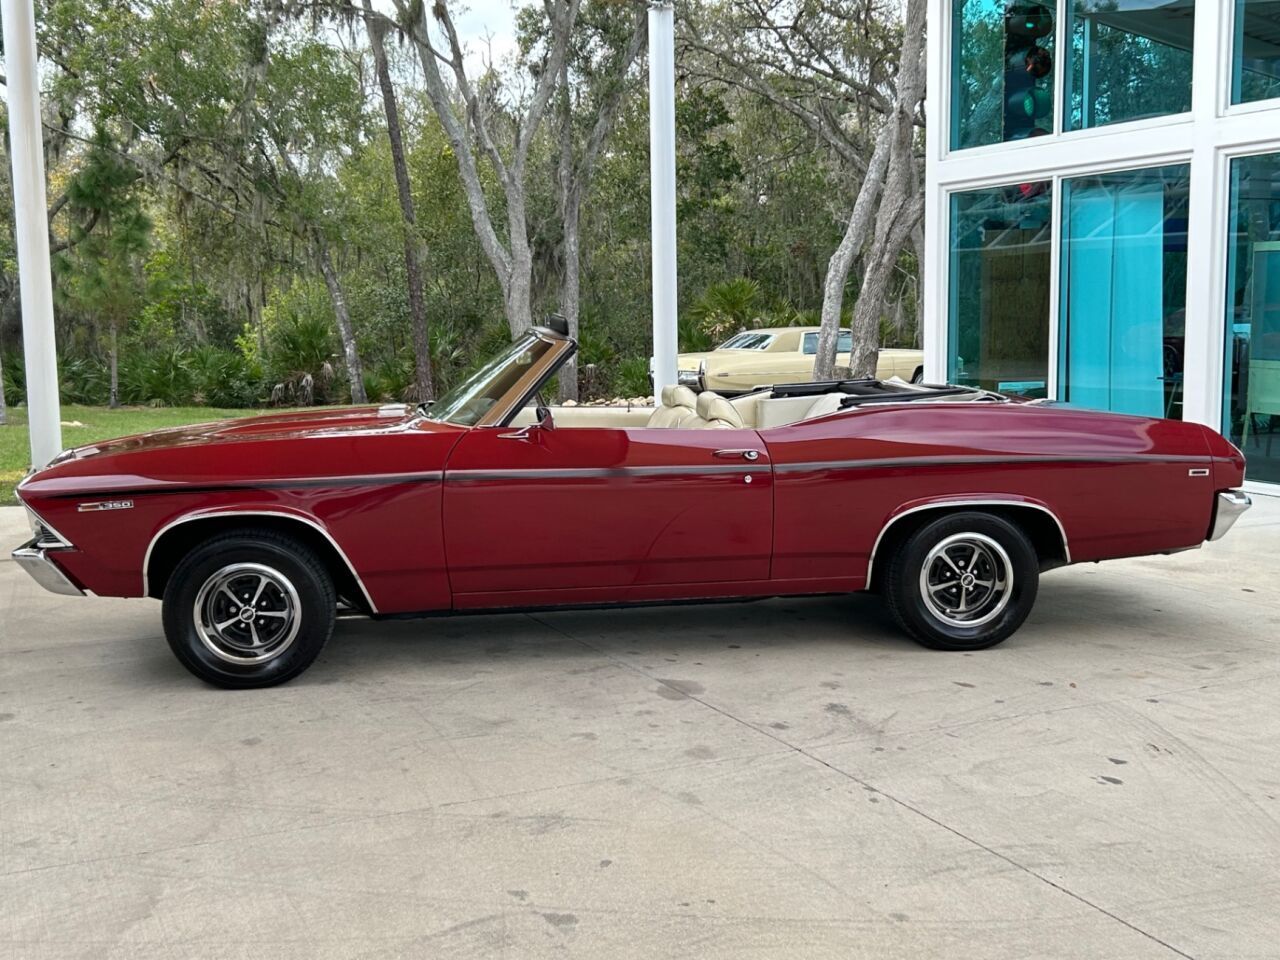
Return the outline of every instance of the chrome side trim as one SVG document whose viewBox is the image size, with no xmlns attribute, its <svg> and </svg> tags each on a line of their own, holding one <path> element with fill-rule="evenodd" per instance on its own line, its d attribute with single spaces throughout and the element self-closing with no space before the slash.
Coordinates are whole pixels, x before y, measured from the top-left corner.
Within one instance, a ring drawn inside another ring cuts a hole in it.
<svg viewBox="0 0 1280 960">
<path fill-rule="evenodd" d="M 1014 499 L 961 499 L 932 502 L 913 507 L 894 515 L 884 524 L 875 541 L 868 559 L 865 582 L 866 587 L 870 586 L 875 556 L 885 535 L 892 526 L 900 520 L 912 514 L 928 510 L 973 506 L 988 506 L 1021 507 L 1039 510 L 1053 519 L 1059 531 L 1062 541 L 1065 559 L 1068 565 L 1071 561 L 1069 544 L 1065 529 L 1060 519 L 1052 510 L 1042 505 Z"/>
<path fill-rule="evenodd" d="M 1250 496 L 1240 490 L 1219 491 L 1215 499 L 1214 516 L 1207 540 L 1214 541 L 1221 539 L 1232 527 L 1236 521 L 1252 504 Z"/>
<path fill-rule="evenodd" d="M 143 596 L 149 596 L 149 565 L 155 545 L 169 531 L 184 523 L 200 520 L 240 516 L 267 516 L 296 521 L 310 527 L 319 533 L 329 542 L 348 569 L 360 589 L 371 612 L 377 614 L 378 610 L 357 570 L 332 534 L 318 521 L 291 513 L 277 510 L 226 510 L 210 509 L 185 515 L 167 523 L 152 538 L 144 555 L 142 567 Z"/>
<path fill-rule="evenodd" d="M 101 490 L 85 490 L 52 495 L 61 499 L 93 497 L 131 497 L 162 494 L 224 490 L 288 489 L 318 487 L 391 485 L 440 482 L 444 471 L 423 471 L 413 473 L 318 476 L 314 477 L 287 477 L 237 481 L 203 482 L 159 482 L 143 487 L 113 488 Z"/>
<path fill-rule="evenodd" d="M 539 469 L 509 470 L 462 469 L 446 471 L 446 482 L 473 482 L 507 480 L 576 479 L 607 479 L 654 476 L 755 473 L 767 469 L 768 464 L 759 463 L 755 465 L 741 464 L 705 464 L 671 465 L 640 467 Z"/>
<path fill-rule="evenodd" d="M 46 550 L 37 545 L 34 539 L 23 546 L 14 550 L 11 555 L 12 559 L 34 579 L 41 587 L 55 594 L 73 596 L 83 596 L 85 592 L 73 584 L 63 571 L 48 559 Z"/>
<path fill-rule="evenodd" d="M 931 466 L 1053 464 L 1180 463 L 1198 463 L 1209 462 L 1211 458 L 1204 456 L 1169 457 L 1158 455 L 1101 455 L 951 455 L 898 458 L 867 459 L 775 464 L 775 473 L 798 473 L 840 470 L 878 469 Z"/>
</svg>

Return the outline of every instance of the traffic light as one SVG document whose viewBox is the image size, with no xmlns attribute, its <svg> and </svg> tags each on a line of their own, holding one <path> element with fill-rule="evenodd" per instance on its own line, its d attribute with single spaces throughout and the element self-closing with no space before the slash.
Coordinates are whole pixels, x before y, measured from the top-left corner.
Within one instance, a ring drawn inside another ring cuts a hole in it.
<svg viewBox="0 0 1280 960">
<path fill-rule="evenodd" d="M 1051 52 L 1038 44 L 1038 40 L 1052 35 L 1054 28 L 1053 13 L 1048 5 L 1038 0 L 1009 0 L 1006 6 L 1004 22 L 1005 42 L 1005 73 L 1004 82 L 1005 102 L 1003 139 L 1007 141 L 1045 135 L 1052 123 L 1053 99 L 1051 83 L 1044 82 L 1052 73 L 1053 65 Z"/>
</svg>

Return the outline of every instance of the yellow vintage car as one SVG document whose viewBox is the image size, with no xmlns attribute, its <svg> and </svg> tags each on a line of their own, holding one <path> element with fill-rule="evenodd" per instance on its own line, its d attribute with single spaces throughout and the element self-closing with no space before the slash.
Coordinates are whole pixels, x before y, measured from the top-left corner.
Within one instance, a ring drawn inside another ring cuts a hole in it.
<svg viewBox="0 0 1280 960">
<path fill-rule="evenodd" d="M 762 328 L 737 333 L 712 351 L 681 354 L 677 361 L 679 383 L 697 390 L 711 390 L 721 394 L 743 393 L 762 385 L 812 380 L 820 327 L 809 327 Z M 918 383 L 923 373 L 923 352 L 919 350 L 881 348 L 875 376 L 880 380 L 895 377 Z M 837 345 L 837 366 L 848 364 L 851 347 L 851 331 L 841 329 Z"/>
</svg>

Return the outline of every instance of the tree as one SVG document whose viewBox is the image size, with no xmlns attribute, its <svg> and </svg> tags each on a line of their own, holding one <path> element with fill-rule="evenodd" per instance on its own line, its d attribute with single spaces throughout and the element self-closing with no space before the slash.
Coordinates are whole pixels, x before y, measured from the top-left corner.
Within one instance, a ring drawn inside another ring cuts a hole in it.
<svg viewBox="0 0 1280 960">
<path fill-rule="evenodd" d="M 416 393 L 419 401 L 434 399 L 434 389 L 428 324 L 424 299 L 422 270 L 415 212 L 404 148 L 398 107 L 383 40 L 388 26 L 382 19 L 374 17 L 371 0 L 363 0 L 366 27 L 383 102 L 399 203 L 403 220 L 405 270 L 415 354 Z"/>
<path fill-rule="evenodd" d="M 866 276 L 873 276 L 880 294 L 920 210 L 902 200 L 902 184 L 910 184 L 911 140 L 923 91 L 924 0 L 908 0 L 902 24 L 877 0 L 802 0 L 782 5 L 762 0 L 734 0 L 725 8 L 713 8 L 709 29 L 697 18 L 691 19 L 681 42 L 704 56 L 711 77 L 764 99 L 799 120 L 828 148 L 854 200 L 843 237 L 829 261 L 825 281 L 815 378 L 832 376 L 845 287 L 855 259 L 865 255 L 864 292 L 869 296 L 854 338 L 868 336 L 866 317 L 877 308 L 875 290 L 866 286 Z M 857 343 L 859 370 L 869 354 L 873 362 L 879 339 L 877 331 L 870 343 Z M 895 226 L 904 216 L 911 222 Z"/>
<path fill-rule="evenodd" d="M 109 360 L 109 405 L 114 408 L 120 404 L 119 363 L 119 343 L 121 334 L 140 307 L 144 287 L 142 264 L 152 224 L 143 212 L 140 198 L 135 191 L 124 189 L 137 181 L 133 170 L 112 154 L 100 149 L 68 189 L 69 204 L 74 212 L 101 226 L 95 232 L 82 234 L 53 263 L 62 282 L 59 287 L 63 300 L 94 318 L 99 339 L 105 330 Z"/>
<path fill-rule="evenodd" d="M 530 154 L 552 96 L 561 77 L 570 39 L 581 0 L 544 0 L 548 24 L 544 42 L 523 52 L 522 65 L 534 81 L 532 91 L 523 103 L 500 104 L 497 78 L 492 68 L 479 86 L 468 74 L 464 52 L 446 0 L 437 0 L 431 7 L 394 0 L 402 24 L 415 46 L 423 72 L 427 96 L 445 131 L 456 157 L 474 228 L 503 291 L 505 312 L 512 336 L 519 336 L 532 326 L 532 283 L 533 259 L 528 220 L 528 181 Z M 497 180 L 505 206 L 506 243 L 500 238 L 481 177 L 479 159 L 483 156 Z M 434 18 L 444 37 L 443 51 L 432 36 L 429 16 Z M 446 83 L 439 64 L 450 69 L 457 91 L 456 98 Z"/>
<path fill-rule="evenodd" d="M 916 111 L 924 96 L 926 67 L 924 35 L 926 0 L 907 0 L 895 95 L 875 147 L 870 166 L 878 169 L 883 164 L 883 185 L 876 213 L 861 287 L 854 310 L 848 375 L 853 378 L 869 378 L 875 375 L 879 344 L 879 322 L 891 274 L 900 251 L 912 234 L 923 212 L 923 198 L 916 188 L 913 152 Z M 844 287 L 829 282 L 825 290 L 815 379 L 825 379 L 833 369 Z M 857 205 L 850 219 L 850 230 L 866 230 L 865 222 L 856 224 Z M 875 184 L 864 182 L 858 201 Z"/>
<path fill-rule="evenodd" d="M 327 215 L 333 205 L 328 171 L 350 137 L 362 127 L 361 104 L 350 76 L 337 64 L 333 49 L 311 38 L 297 38 L 285 33 L 272 45 L 264 35 L 258 71 L 250 72 L 246 108 L 250 124 L 245 153 L 227 159 L 237 166 L 239 175 L 248 174 L 248 182 L 241 190 L 254 191 L 277 206 L 292 234 L 309 250 L 329 292 L 342 346 L 353 403 L 367 403 L 362 364 L 345 293 L 333 260 Z"/>
<path fill-rule="evenodd" d="M 582 200 L 589 194 L 592 177 L 602 148 L 615 123 L 629 71 L 647 45 L 647 13 L 645 7 L 637 3 L 627 7 L 607 2 L 588 3 L 581 15 L 572 53 L 562 62 L 557 119 L 557 209 L 561 230 L 560 254 L 561 278 L 560 309 L 574 338 L 579 334 L 580 277 L 581 259 L 580 232 Z M 560 400 L 578 399 L 577 358 L 572 356 L 563 366 L 559 376 Z"/>
</svg>

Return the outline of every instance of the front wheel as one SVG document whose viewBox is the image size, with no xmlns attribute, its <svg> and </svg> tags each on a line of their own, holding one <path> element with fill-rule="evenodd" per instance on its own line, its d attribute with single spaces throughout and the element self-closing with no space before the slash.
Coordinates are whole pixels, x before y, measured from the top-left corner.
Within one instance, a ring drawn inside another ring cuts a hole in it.
<svg viewBox="0 0 1280 960">
<path fill-rule="evenodd" d="M 292 539 L 264 531 L 248 531 L 218 536 L 195 548 L 182 560 L 168 580 L 163 599 L 163 620 L 167 641 L 180 662 L 198 677 L 214 685 L 229 688 L 257 688 L 286 682 L 304 671 L 315 659 L 333 631 L 336 607 L 335 589 L 328 571 L 311 550 Z"/>
<path fill-rule="evenodd" d="M 885 593 L 894 616 L 905 631 L 926 647 L 948 650 L 979 650 L 995 645 L 1014 633 L 1030 613 L 1038 590 L 1039 561 L 1033 546 L 1018 527 L 996 515 L 977 512 L 950 514 L 925 524 L 902 543 L 892 557 L 885 583 Z"/>
</svg>

